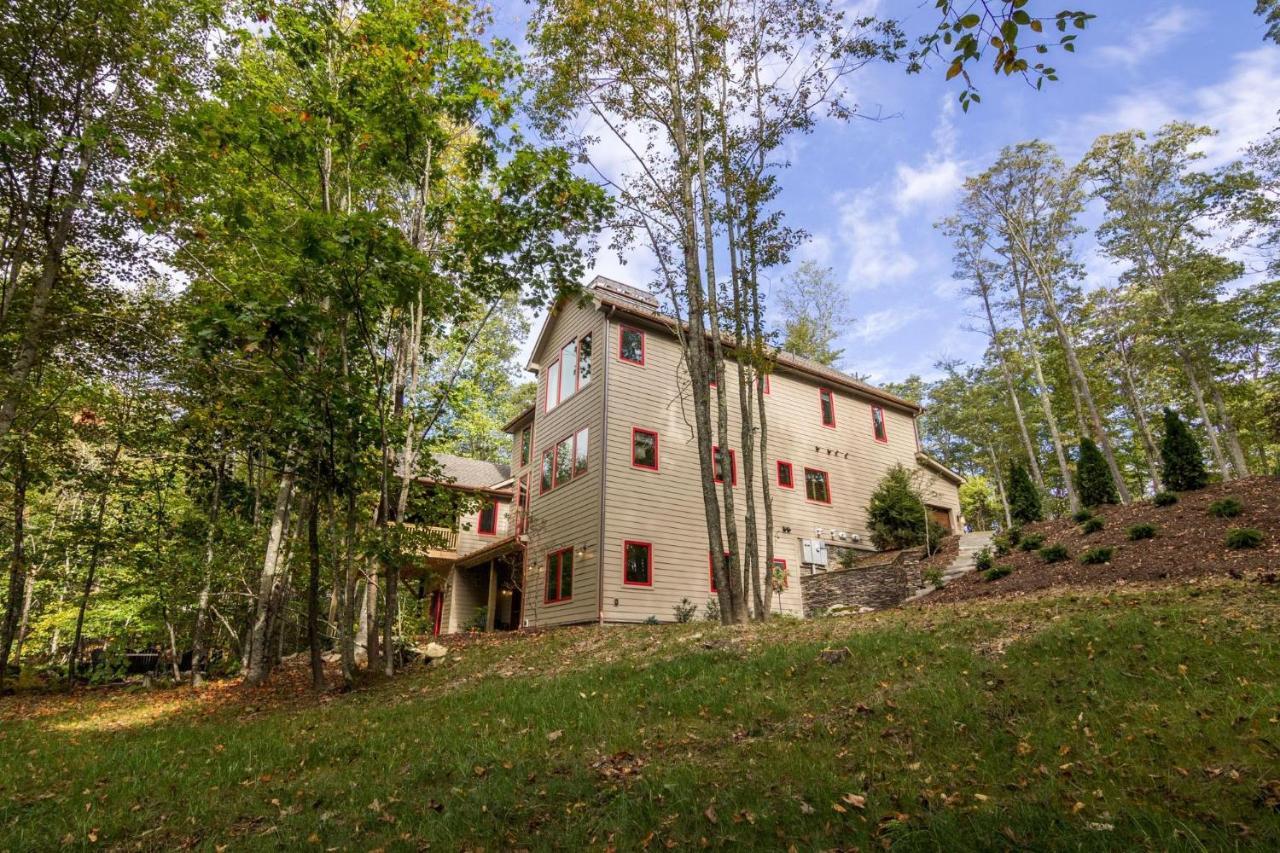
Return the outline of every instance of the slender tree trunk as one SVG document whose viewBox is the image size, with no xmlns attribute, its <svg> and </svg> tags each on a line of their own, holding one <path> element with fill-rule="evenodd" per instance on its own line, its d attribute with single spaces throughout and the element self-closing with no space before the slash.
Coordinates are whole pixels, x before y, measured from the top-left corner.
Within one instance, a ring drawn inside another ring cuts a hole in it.
<svg viewBox="0 0 1280 853">
<path fill-rule="evenodd" d="M 335 578 L 335 585 L 339 585 L 343 592 L 338 606 L 339 616 L 338 637 L 342 676 L 344 689 L 349 689 L 354 683 L 356 669 L 355 640 L 352 629 L 353 614 L 356 586 L 356 575 L 354 560 L 357 532 L 357 517 L 356 494 L 349 489 L 346 497 L 344 551 L 341 574 Z"/>
<path fill-rule="evenodd" d="M 992 463 L 992 469 L 996 480 L 997 490 L 1001 503 L 1006 524 L 1006 530 L 1011 529 L 1013 526 L 1010 507 L 1004 485 L 1003 476 L 997 457 L 992 446 L 987 447 Z"/>
<path fill-rule="evenodd" d="M 90 560 L 80 598 L 68 669 L 69 678 L 74 679 L 78 673 L 79 660 L 82 653 L 83 626 L 89 600 L 96 578 L 97 570 L 100 562 L 103 537 L 103 527 L 109 494 L 113 486 L 115 471 L 122 448 L 122 440 L 118 437 L 107 468 L 107 474 L 98 502 L 93 538 L 90 553 Z"/>
<path fill-rule="evenodd" d="M 0 626 L 0 690 L 3 690 L 7 674 L 10 653 L 22 619 L 21 611 L 28 596 L 24 546 L 26 506 L 27 471 L 25 449 L 20 441 L 16 452 L 13 506 L 13 543 L 9 575 L 8 592 L 3 622 Z"/>
<path fill-rule="evenodd" d="M 172 676 L 175 684 L 181 682 L 180 664 L 180 660 L 177 647 L 176 634 L 171 621 L 168 615 L 167 607 L 162 608 L 162 616 L 166 629 L 169 640 L 170 650 Z"/>
<path fill-rule="evenodd" d="M 270 643 L 283 592 L 283 554 L 288 534 L 289 518 L 295 476 L 291 450 L 281 476 L 266 549 L 250 637 L 249 659 L 244 682 L 252 687 L 262 684 L 270 673 L 272 653 Z"/>
<path fill-rule="evenodd" d="M 1239 439 L 1237 430 L 1226 406 L 1217 382 L 1210 380 L 1209 385 L 1212 398 L 1221 424 L 1234 469 L 1237 477 L 1247 477 L 1250 473 L 1245 454 Z"/>
<path fill-rule="evenodd" d="M 197 603 L 197 609 L 192 641 L 192 672 L 191 683 L 194 688 L 202 686 L 204 679 L 203 671 L 212 582 L 212 570 L 216 552 L 216 536 L 220 519 L 222 483 L 225 475 L 226 453 L 224 449 L 220 454 L 216 471 L 208 521 L 209 527 L 206 533 L 203 566 L 203 580 Z"/>
<path fill-rule="evenodd" d="M 307 608 L 307 635 L 313 688 L 318 691 L 324 690 L 326 687 L 319 629 L 320 587 L 321 560 L 318 525 L 320 503 L 318 494 L 313 496 L 309 506 L 307 524 L 309 576 Z"/>
<path fill-rule="evenodd" d="M 1052 408 L 1050 391 L 1045 380 L 1039 350 L 1039 345 L 1035 338 L 1036 332 L 1030 322 L 1023 286 L 1019 282 L 1017 286 L 1019 307 L 1023 330 L 1023 336 L 1032 362 L 1034 375 L 1039 391 L 1038 398 L 1048 427 L 1068 501 L 1069 511 L 1073 513 L 1080 509 L 1080 503 L 1068 465 L 1064 447 L 1056 416 Z M 1015 281 L 1019 280 L 1015 272 Z"/>
<path fill-rule="evenodd" d="M 1009 365 L 1007 356 L 994 315 L 990 300 L 990 286 L 984 276 L 978 271 L 977 276 L 978 291 L 981 297 L 993 346 L 996 352 L 996 358 L 1009 395 L 1034 483 L 1043 494 L 1046 490 L 1043 475 L 1041 471 L 1037 453 L 1031 440 L 1025 417 Z"/>
<path fill-rule="evenodd" d="M 1203 390 L 1194 365 L 1184 350 L 1177 348 L 1177 354 L 1198 412 L 1203 421 L 1216 467 L 1225 481 L 1231 479 L 1231 472 L 1221 446 L 1213 419 L 1211 418 L 1206 404 Z"/>
<path fill-rule="evenodd" d="M 1160 474 L 1160 459 L 1154 438 L 1139 395 L 1136 381 L 1133 372 L 1128 345 L 1123 341 L 1117 341 L 1116 351 L 1120 366 L 1121 385 L 1135 418 L 1155 493 L 1160 493 L 1163 489 Z"/>
</svg>

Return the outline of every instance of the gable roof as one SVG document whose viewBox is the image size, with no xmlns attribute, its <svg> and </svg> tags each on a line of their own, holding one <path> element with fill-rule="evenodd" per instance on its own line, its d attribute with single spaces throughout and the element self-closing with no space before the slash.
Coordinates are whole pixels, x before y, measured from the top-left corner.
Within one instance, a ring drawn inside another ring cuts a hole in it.
<svg viewBox="0 0 1280 853">
<path fill-rule="evenodd" d="M 966 478 L 962 475 L 945 465 L 940 461 L 922 451 L 917 451 L 916 458 L 918 464 L 934 472 L 943 478 L 958 486 L 964 483 Z"/>
<path fill-rule="evenodd" d="M 437 454 L 432 457 L 441 467 L 441 476 L 430 481 L 465 489 L 484 490 L 501 490 L 511 477 L 509 465 L 474 459 L 448 454 Z"/>
</svg>

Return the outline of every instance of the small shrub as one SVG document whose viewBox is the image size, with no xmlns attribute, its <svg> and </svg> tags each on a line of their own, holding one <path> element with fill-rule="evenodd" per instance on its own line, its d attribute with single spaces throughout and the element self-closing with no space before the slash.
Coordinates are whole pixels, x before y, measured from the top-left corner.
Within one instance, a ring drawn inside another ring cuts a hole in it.
<svg viewBox="0 0 1280 853">
<path fill-rule="evenodd" d="M 659 621 L 656 615 L 651 615 L 645 620 L 644 620 L 643 624 L 648 625 L 660 625 Z"/>
<path fill-rule="evenodd" d="M 1044 536 L 1041 534 L 1028 534 L 1022 538 L 1018 544 L 1020 550 L 1028 552 L 1036 550 L 1042 547 L 1044 543 Z"/>
<path fill-rule="evenodd" d="M 1084 521 L 1081 532 L 1087 535 L 1101 531 L 1105 526 L 1103 519 L 1096 517 L 1092 517 Z"/>
<path fill-rule="evenodd" d="M 925 570 L 921 578 L 925 584 L 939 590 L 944 585 L 943 572 L 941 568 L 935 566 Z"/>
<path fill-rule="evenodd" d="M 1052 545 L 1040 548 L 1037 553 L 1045 563 L 1054 563 L 1063 561 L 1069 558 L 1069 554 L 1067 549 L 1064 545 L 1058 544 Z"/>
<path fill-rule="evenodd" d="M 1083 523 L 1094 517 L 1094 515 L 1092 511 L 1088 509 L 1082 509 L 1073 514 L 1072 519 L 1077 523 Z"/>
<path fill-rule="evenodd" d="M 1008 530 L 1007 535 L 1008 540 L 1012 546 L 1017 546 L 1019 543 L 1023 534 L 1021 526 L 1013 526 Z"/>
<path fill-rule="evenodd" d="M 1209 514 L 1218 518 L 1233 518 L 1239 515 L 1243 511 L 1243 506 L 1239 500 L 1233 497 L 1228 497 L 1214 501 L 1209 505 L 1208 510 Z"/>
<path fill-rule="evenodd" d="M 1227 532 L 1226 541 L 1227 547 L 1235 550 L 1255 548 L 1261 545 L 1264 539 L 1263 533 L 1259 530 L 1252 528 L 1232 528 Z"/>
<path fill-rule="evenodd" d="M 993 537 L 992 542 L 994 547 L 994 551 L 997 556 L 1007 556 L 1012 551 L 1012 545 L 1007 537 L 1002 535 Z"/>
<path fill-rule="evenodd" d="M 705 608 L 705 617 L 706 621 L 719 623 L 720 619 L 720 608 L 718 598 L 709 598 L 706 603 Z"/>
<path fill-rule="evenodd" d="M 675 619 L 676 622 L 682 624 L 691 622 L 697 610 L 697 606 L 691 602 L 688 598 L 682 598 L 681 602 L 673 607 Z"/>
<path fill-rule="evenodd" d="M 984 548 L 975 555 L 975 566 L 978 570 L 985 571 L 994 566 L 994 558 L 990 548 Z"/>
<path fill-rule="evenodd" d="M 1154 538 L 1157 529 L 1155 525 L 1148 523 L 1138 523 L 1127 528 L 1126 533 L 1129 540 L 1133 541 L 1137 541 Z"/>
<path fill-rule="evenodd" d="M 1167 491 L 1163 491 L 1156 494 L 1153 498 L 1153 502 L 1155 506 L 1160 507 L 1170 506 L 1178 502 L 1178 497 L 1175 493 Z"/>
<path fill-rule="evenodd" d="M 1009 575 L 1012 571 L 1011 567 L 1004 565 L 996 565 L 982 573 L 985 581 L 994 581 Z"/>
<path fill-rule="evenodd" d="M 1110 562 L 1113 554 L 1113 548 L 1109 547 L 1097 547 L 1085 551 L 1079 558 L 1081 563 L 1087 565 L 1097 565 Z"/>
</svg>

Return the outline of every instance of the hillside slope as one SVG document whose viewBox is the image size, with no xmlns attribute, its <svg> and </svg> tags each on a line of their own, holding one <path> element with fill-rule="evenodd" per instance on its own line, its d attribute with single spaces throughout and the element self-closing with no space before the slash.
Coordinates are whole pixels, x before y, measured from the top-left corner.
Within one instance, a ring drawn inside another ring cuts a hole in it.
<svg viewBox="0 0 1280 853">
<path fill-rule="evenodd" d="M 1220 575 L 1255 577 L 1280 572 L 1280 477 L 1258 476 L 1180 494 L 1177 504 L 1159 508 L 1148 501 L 1100 508 L 1094 513 L 1103 520 L 1104 529 L 1086 535 L 1079 524 L 1067 518 L 1026 525 L 1023 533 L 1043 535 L 1045 545 L 1064 544 L 1069 555 L 1066 561 L 1048 564 L 1036 553 L 1017 550 L 995 561 L 1012 570 L 1007 576 L 986 582 L 979 572 L 968 575 L 916 603 L 930 605 L 983 597 L 1013 595 L 1060 586 L 1110 586 L 1138 581 L 1161 581 Z M 1228 530 L 1239 527 L 1258 528 L 1266 537 L 1261 547 L 1243 550 L 1230 550 L 1225 543 Z M 1207 512 L 1211 502 L 1230 497 L 1238 499 L 1243 511 L 1235 518 L 1218 518 Z M 1079 558 L 1087 549 L 1112 547 L 1112 559 L 1104 565 L 1083 565 Z M 1130 542 L 1126 532 L 1130 526 L 1144 522 L 1156 526 L 1155 538 Z"/>
<path fill-rule="evenodd" d="M 442 663 L 343 695 L 307 696 L 304 669 L 292 670 L 298 681 L 256 691 L 222 683 L 209 691 L 107 692 L 0 700 L 0 850 L 50 849 L 62 845 L 115 849 L 658 849 L 732 846 L 775 849 L 1060 849 L 1280 849 L 1280 606 L 1275 587 L 1225 578 L 1112 592 L 1051 594 L 731 629 L 702 625 L 577 628 L 461 642 Z"/>
</svg>

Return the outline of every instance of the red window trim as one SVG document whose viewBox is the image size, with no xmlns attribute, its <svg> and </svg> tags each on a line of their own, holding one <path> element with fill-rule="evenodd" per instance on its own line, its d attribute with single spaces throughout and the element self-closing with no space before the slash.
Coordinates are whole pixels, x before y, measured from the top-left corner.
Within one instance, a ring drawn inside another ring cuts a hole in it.
<svg viewBox="0 0 1280 853">
<path fill-rule="evenodd" d="M 656 472 L 660 470 L 659 435 L 657 431 L 633 426 L 631 446 L 632 444 L 631 463 L 632 467 L 641 470 L 652 471 Z M 654 464 L 651 466 L 638 464 L 635 460 L 635 438 L 637 433 L 642 433 L 653 437 L 654 445 Z"/>
<path fill-rule="evenodd" d="M 718 593 L 718 589 L 716 585 L 714 574 L 714 563 L 713 552 L 708 551 L 709 583 L 711 593 Z M 730 552 L 726 551 L 723 554 L 723 558 L 726 559 L 730 556 Z"/>
<path fill-rule="evenodd" d="M 767 396 L 771 395 L 770 373 L 764 373 L 762 377 L 763 379 L 763 393 Z"/>
<path fill-rule="evenodd" d="M 823 505 L 832 505 L 832 491 L 829 473 L 822 469 L 804 467 L 806 486 L 806 502 Z M 809 471 L 820 473 L 824 476 L 824 481 L 826 486 L 827 500 L 823 501 L 815 500 L 808 497 L 808 490 L 807 485 Z"/>
<path fill-rule="evenodd" d="M 885 417 L 883 407 L 876 405 L 871 405 L 871 411 L 873 438 L 878 442 L 888 444 L 887 420 Z M 881 423 L 884 433 L 883 439 L 876 435 L 876 429 L 875 414 L 879 410 Z"/>
<path fill-rule="evenodd" d="M 778 557 L 774 557 L 773 563 L 781 563 L 783 570 L 783 590 L 789 589 L 789 573 L 786 559 Z"/>
<path fill-rule="evenodd" d="M 491 520 L 492 524 L 489 529 L 485 529 L 483 522 L 485 509 L 483 506 L 478 514 L 477 523 L 477 534 L 481 536 L 497 536 L 498 502 L 496 499 L 490 499 L 490 505 L 493 511 Z"/>
<path fill-rule="evenodd" d="M 794 467 L 791 462 L 783 460 L 777 460 L 776 465 L 777 469 L 776 476 L 777 487 L 781 488 L 794 490 L 795 486 L 794 481 Z M 781 471 L 785 465 L 789 475 L 790 484 L 784 484 L 781 480 Z"/>
<path fill-rule="evenodd" d="M 534 425 L 531 423 L 521 429 L 519 440 L 521 442 L 520 449 L 522 453 L 523 447 L 523 433 L 528 430 L 529 436 L 529 460 L 521 462 L 520 468 L 532 464 L 536 451 L 536 447 L 534 431 Z"/>
<path fill-rule="evenodd" d="M 736 456 L 736 451 L 732 449 L 728 449 L 731 479 L 731 486 L 736 487 L 737 483 Z M 719 446 L 713 445 L 713 481 L 718 484 L 723 484 L 723 478 L 714 475 L 715 467 L 715 461 L 719 456 Z"/>
<path fill-rule="evenodd" d="M 539 481 L 540 485 L 539 494 L 543 494 L 555 488 L 555 463 L 554 454 L 555 444 L 543 450 L 542 458 L 542 463 L 539 469 Z M 552 469 L 552 481 L 550 486 L 547 486 L 543 475 L 546 465 L 546 458 L 551 455 Z"/>
<path fill-rule="evenodd" d="M 517 486 L 515 507 L 516 515 L 516 535 L 523 534 L 527 528 L 531 492 L 530 487 L 530 473 L 526 472 L 518 479 Z M 523 502 L 520 500 L 523 491 Z"/>
<path fill-rule="evenodd" d="M 573 547 L 568 547 L 549 552 L 546 558 L 546 568 L 544 576 L 544 604 L 557 604 L 572 601 L 572 593 L 567 597 L 559 597 L 554 599 L 550 598 L 550 576 L 552 559 L 573 551 Z M 561 558 L 557 572 L 557 594 L 562 587 L 563 573 L 563 562 Z"/>
<path fill-rule="evenodd" d="M 646 362 L 646 334 L 642 329 L 624 324 L 619 324 L 619 334 L 618 357 L 620 361 L 638 366 L 644 366 Z M 638 333 L 640 337 L 641 346 L 640 361 L 635 361 L 624 357 L 622 347 L 624 331 L 630 331 Z"/>
<path fill-rule="evenodd" d="M 821 386 L 819 389 L 819 400 L 820 418 L 822 421 L 822 426 L 825 428 L 835 429 L 837 425 L 836 409 L 833 390 Z M 825 413 L 823 410 L 823 395 L 826 395 L 830 402 L 831 413 L 832 419 L 830 424 L 825 422 Z"/>
<path fill-rule="evenodd" d="M 559 356 L 549 364 L 546 370 L 546 377 L 544 395 L 544 413 L 549 413 L 555 408 L 551 405 L 550 388 L 551 378 L 554 374 L 557 384 L 557 393 L 555 407 L 559 405 L 561 396 L 560 389 Z"/>
<path fill-rule="evenodd" d="M 622 544 L 622 585 L 649 588 L 653 587 L 653 548 L 652 543 L 638 540 L 624 540 Z M 647 573 L 648 581 L 643 583 L 627 580 L 627 548 L 632 545 L 645 546 L 647 554 Z"/>
</svg>

